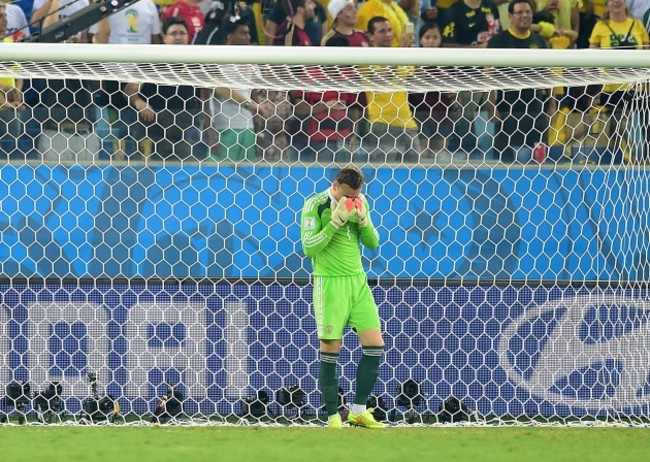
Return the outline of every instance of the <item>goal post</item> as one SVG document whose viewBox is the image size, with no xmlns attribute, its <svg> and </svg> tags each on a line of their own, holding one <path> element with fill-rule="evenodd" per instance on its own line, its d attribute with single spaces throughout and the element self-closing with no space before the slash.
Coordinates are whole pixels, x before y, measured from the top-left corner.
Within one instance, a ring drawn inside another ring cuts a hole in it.
<svg viewBox="0 0 650 462">
<path fill-rule="evenodd" d="M 0 421 L 214 424 L 322 424 L 325 417 L 318 387 L 318 343 L 312 311 L 311 262 L 302 254 L 298 218 L 306 197 L 328 188 L 338 168 L 352 161 L 367 175 L 364 191 L 381 238 L 379 249 L 362 253 L 382 322 L 386 349 L 373 397 L 378 418 L 398 424 L 648 424 L 650 419 L 649 300 L 650 260 L 650 177 L 647 170 L 650 109 L 647 52 L 608 50 L 461 50 L 245 47 L 190 47 L 48 44 L 0 44 L 0 78 L 24 79 L 24 107 L 7 120 L 19 126 L 0 135 L 5 160 L 0 170 Z M 339 364 L 344 403 L 352 399 L 354 370 L 361 350 L 353 332 L 346 331 Z M 381 119 L 372 111 L 383 103 L 408 106 L 414 125 L 377 132 Z M 332 131 L 317 110 L 327 92 L 341 98 L 334 121 L 341 135 L 336 151 L 318 134 Z M 157 132 L 143 120 L 143 106 L 167 103 L 156 115 Z M 405 128 L 414 134 L 409 145 L 401 145 Z M 601 97 L 608 84 L 617 98 Z M 242 92 L 224 96 L 216 88 Z M 188 123 L 176 116 L 188 111 Z"/>
</svg>

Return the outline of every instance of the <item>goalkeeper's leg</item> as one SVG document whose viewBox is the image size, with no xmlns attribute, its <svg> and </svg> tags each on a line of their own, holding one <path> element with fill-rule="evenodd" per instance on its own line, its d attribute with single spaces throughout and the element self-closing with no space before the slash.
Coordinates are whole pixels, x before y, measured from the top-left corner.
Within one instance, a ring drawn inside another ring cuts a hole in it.
<svg viewBox="0 0 650 462">
<path fill-rule="evenodd" d="M 328 426 L 331 428 L 342 428 L 342 423 L 338 408 L 339 406 L 337 364 L 341 342 L 340 340 L 321 340 L 321 348 L 319 370 L 319 384 L 328 417 Z"/>
<path fill-rule="evenodd" d="M 381 332 L 377 329 L 372 329 L 359 332 L 359 336 L 363 349 L 363 353 L 357 368 L 355 393 L 354 402 L 348 416 L 348 421 L 354 425 L 375 429 L 376 428 L 384 428 L 386 425 L 375 420 L 371 409 L 367 409 L 366 405 L 369 397 L 376 383 L 379 373 L 379 367 L 381 358 L 384 348 Z"/>
<path fill-rule="evenodd" d="M 349 284 L 336 278 L 321 277 L 315 276 L 314 281 L 314 309 L 321 351 L 319 369 L 319 385 L 328 416 L 328 428 L 342 428 L 342 421 L 339 412 L 338 380 L 337 365 L 344 327 L 349 316 L 349 305 L 341 301 L 351 299 L 348 292 Z M 340 202 L 345 208 L 345 202 Z"/>
<path fill-rule="evenodd" d="M 381 338 L 381 334 L 379 330 L 362 331 L 359 335 L 362 344 L 363 352 L 357 370 L 356 390 L 354 404 L 365 407 L 369 397 L 376 383 L 379 373 L 379 367 L 384 348 Z"/>
<path fill-rule="evenodd" d="M 354 306 L 350 319 L 350 323 L 356 330 L 363 348 L 363 353 L 357 369 L 355 395 L 353 405 L 348 416 L 348 420 L 351 424 L 368 428 L 384 428 L 386 425 L 375 420 L 370 410 L 366 408 L 367 401 L 376 383 L 379 373 L 379 367 L 384 347 L 383 339 L 381 334 L 379 317 L 377 308 L 364 276 L 359 282 L 361 286 L 360 295 Z"/>
</svg>

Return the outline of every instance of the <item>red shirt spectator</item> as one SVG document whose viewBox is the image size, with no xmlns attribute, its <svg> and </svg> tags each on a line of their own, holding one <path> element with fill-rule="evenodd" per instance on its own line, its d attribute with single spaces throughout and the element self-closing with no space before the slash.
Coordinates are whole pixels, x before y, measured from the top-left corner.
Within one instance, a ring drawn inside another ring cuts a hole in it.
<svg viewBox="0 0 650 462">
<path fill-rule="evenodd" d="M 188 43 L 193 43 L 195 35 L 204 27 L 205 23 L 204 16 L 200 9 L 195 5 L 190 4 L 183 0 L 180 0 L 168 8 L 163 15 L 163 21 L 174 16 L 183 18 L 187 24 L 189 37 L 188 38 Z"/>
<path fill-rule="evenodd" d="M 331 30 L 323 39 L 322 45 L 327 45 L 327 42 L 333 38 L 337 37 L 341 37 L 347 40 L 350 47 L 365 47 L 369 46 L 368 40 L 366 34 L 360 31 L 356 30 L 352 31 L 351 35 L 346 35 L 339 32 L 335 30 Z"/>
<path fill-rule="evenodd" d="M 333 28 L 322 38 L 321 46 L 332 46 L 329 41 L 341 37 L 347 40 L 349 46 L 354 47 L 365 46 L 369 46 L 369 42 L 365 33 L 359 30 L 355 29 L 357 18 L 357 10 L 355 0 L 329 0 L 328 9 L 333 20 Z M 332 45 L 336 47 L 342 45 Z"/>
<path fill-rule="evenodd" d="M 274 45 L 278 46 L 312 46 L 313 44 L 307 32 L 303 29 L 294 24 L 292 25 L 285 21 L 279 26 L 277 36 L 274 40 Z M 286 30 L 289 25 L 289 31 Z"/>
<path fill-rule="evenodd" d="M 333 109 L 328 111 L 313 112 L 311 116 L 305 120 L 304 127 L 305 132 L 309 135 L 309 142 L 320 141 L 329 141 L 346 139 L 352 132 L 353 126 L 353 122 L 348 116 L 348 111 L 345 109 Z M 313 106 L 321 102 L 325 103 L 329 102 L 331 103 L 338 102 L 347 106 L 353 106 L 357 101 L 357 95 L 349 93 L 343 93 L 335 91 L 317 92 L 311 92 L 295 91 L 295 98 L 301 99 Z"/>
<path fill-rule="evenodd" d="M 293 14 L 290 20 L 285 20 L 278 28 L 277 34 L 274 40 L 274 45 L 294 46 L 312 46 L 313 42 L 305 30 L 306 24 L 314 19 L 315 15 L 315 4 L 314 0 L 288 0 L 290 6 L 290 10 Z"/>
</svg>

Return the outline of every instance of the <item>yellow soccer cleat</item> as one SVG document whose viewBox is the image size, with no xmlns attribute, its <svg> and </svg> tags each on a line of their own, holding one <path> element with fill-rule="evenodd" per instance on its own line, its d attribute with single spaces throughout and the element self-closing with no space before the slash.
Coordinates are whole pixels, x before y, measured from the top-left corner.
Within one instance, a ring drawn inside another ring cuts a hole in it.
<svg viewBox="0 0 650 462">
<path fill-rule="evenodd" d="M 363 412 L 358 414 L 354 414 L 350 412 L 348 415 L 347 420 L 351 425 L 371 429 L 379 429 L 386 428 L 388 425 L 376 421 L 372 413 L 372 409 L 368 408 Z"/>
<path fill-rule="evenodd" d="M 335 429 L 339 429 L 343 428 L 343 424 L 341 416 L 337 413 L 336 415 L 330 416 L 327 425 L 328 428 Z"/>
</svg>

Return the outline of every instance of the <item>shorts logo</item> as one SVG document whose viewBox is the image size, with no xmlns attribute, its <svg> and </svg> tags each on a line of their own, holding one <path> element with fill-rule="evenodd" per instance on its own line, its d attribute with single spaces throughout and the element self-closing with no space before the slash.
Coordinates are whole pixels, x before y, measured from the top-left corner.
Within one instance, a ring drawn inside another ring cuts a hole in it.
<svg viewBox="0 0 650 462">
<path fill-rule="evenodd" d="M 312 217 L 307 217 L 306 219 L 305 217 L 304 226 L 305 230 L 314 230 L 316 226 L 315 223 L 315 219 Z"/>
<path fill-rule="evenodd" d="M 325 328 L 325 332 L 328 333 L 332 333 L 333 329 L 333 326 L 331 325 L 327 325 Z"/>
<path fill-rule="evenodd" d="M 500 364 L 504 369 L 510 381 L 525 390 L 533 397 L 542 398 L 554 404 L 580 407 L 588 410 L 601 411 L 605 409 L 621 410 L 647 407 L 650 402 L 649 384 L 650 368 L 650 359 L 647 355 L 647 347 L 650 343 L 650 301 L 619 295 L 597 295 L 568 298 L 546 303 L 525 312 L 504 329 L 499 339 L 498 350 Z"/>
</svg>

